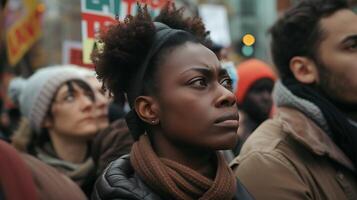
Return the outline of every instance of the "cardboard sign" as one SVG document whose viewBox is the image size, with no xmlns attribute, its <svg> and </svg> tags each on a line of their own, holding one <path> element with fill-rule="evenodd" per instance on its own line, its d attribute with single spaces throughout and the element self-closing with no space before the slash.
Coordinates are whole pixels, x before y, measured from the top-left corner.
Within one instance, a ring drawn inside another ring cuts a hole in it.
<svg viewBox="0 0 357 200">
<path fill-rule="evenodd" d="M 6 38 L 7 45 L 8 51 L 8 56 L 9 64 L 13 66 L 18 63 L 18 62 L 23 56 L 30 48 L 41 35 L 41 18 L 40 20 L 42 14 L 41 10 L 36 9 L 37 4 L 37 0 L 24 0 L 19 3 L 22 3 L 21 16 L 19 19 L 15 20 L 11 23 L 7 29 Z"/>
<path fill-rule="evenodd" d="M 81 0 L 82 20 L 82 33 L 83 55 L 83 63 L 87 64 L 91 64 L 90 56 L 94 48 L 97 48 L 96 39 L 101 30 L 103 30 L 111 24 L 115 22 L 116 16 L 119 20 L 123 20 L 128 14 L 135 15 L 137 8 L 137 2 L 142 3 L 146 3 L 152 16 L 156 15 L 159 11 L 168 1 L 168 0 L 107 0 Z"/>
<path fill-rule="evenodd" d="M 83 61 L 83 57 L 82 59 L 83 54 L 82 47 L 82 43 L 78 41 L 71 41 L 67 40 L 63 42 L 62 57 L 62 63 L 65 64 L 72 64 L 76 65 L 81 66 L 92 69 L 94 68 L 94 65 L 92 64 L 84 64 Z"/>
<path fill-rule="evenodd" d="M 210 31 L 210 36 L 213 41 L 214 42 L 221 45 L 226 47 L 231 45 L 231 39 L 230 35 L 228 18 L 227 11 L 225 7 L 221 5 L 207 4 L 203 4 L 199 6 L 199 13 L 206 27 L 206 29 Z"/>
</svg>

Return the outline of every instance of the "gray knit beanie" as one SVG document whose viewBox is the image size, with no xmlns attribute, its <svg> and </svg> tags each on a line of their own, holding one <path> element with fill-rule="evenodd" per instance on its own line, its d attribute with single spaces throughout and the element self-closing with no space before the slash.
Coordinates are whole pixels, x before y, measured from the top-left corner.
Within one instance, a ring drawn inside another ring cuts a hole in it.
<svg viewBox="0 0 357 200">
<path fill-rule="evenodd" d="M 18 105 L 23 116 L 24 116 L 29 120 L 32 130 L 33 128 L 38 135 L 41 131 L 41 126 L 44 119 L 49 109 L 51 102 L 60 86 L 64 83 L 71 80 L 81 80 L 86 83 L 84 77 L 78 73 L 72 70 L 70 70 L 65 66 L 52 66 L 41 69 L 37 71 L 30 77 L 26 81 L 26 79 L 19 78 L 13 79 L 10 83 L 8 91 L 10 98 Z"/>
</svg>

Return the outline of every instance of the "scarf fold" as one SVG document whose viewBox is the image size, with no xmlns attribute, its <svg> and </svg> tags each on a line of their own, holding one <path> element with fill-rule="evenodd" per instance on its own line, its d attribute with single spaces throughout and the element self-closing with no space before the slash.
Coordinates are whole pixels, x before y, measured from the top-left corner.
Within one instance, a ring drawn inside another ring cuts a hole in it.
<svg viewBox="0 0 357 200">
<path fill-rule="evenodd" d="M 133 144 L 130 160 L 135 171 L 143 181 L 162 196 L 169 198 L 187 200 L 199 199 L 202 200 L 230 200 L 234 197 L 236 190 L 236 178 L 221 154 L 217 153 L 217 170 L 215 179 L 212 180 L 187 167 L 176 162 L 168 159 L 158 157 L 153 150 L 148 137 L 145 133 L 144 135 L 140 136 L 139 140 Z"/>
<path fill-rule="evenodd" d="M 83 163 L 79 164 L 72 163 L 61 159 L 57 156 L 52 146 L 48 143 L 43 146 L 43 148 L 36 147 L 35 149 L 37 158 L 44 162 L 45 163 L 55 168 L 59 171 L 67 176 L 81 186 L 84 185 L 89 176 L 93 175 L 94 173 L 94 163 L 91 157 L 88 157 Z"/>
<path fill-rule="evenodd" d="M 331 138 L 335 143 L 353 163 L 356 168 L 357 166 L 357 127 L 336 107 L 320 92 L 310 86 L 301 84 L 292 79 L 277 82 L 273 94 L 278 106 L 289 106 L 299 110 L 305 114 L 322 128 Z M 281 94 L 282 89 L 289 91 L 286 96 Z"/>
</svg>

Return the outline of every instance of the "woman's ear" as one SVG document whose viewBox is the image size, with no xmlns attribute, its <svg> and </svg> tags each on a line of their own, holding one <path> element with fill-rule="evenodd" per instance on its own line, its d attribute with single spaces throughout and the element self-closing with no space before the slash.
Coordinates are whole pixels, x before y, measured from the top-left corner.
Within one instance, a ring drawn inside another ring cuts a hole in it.
<svg viewBox="0 0 357 200">
<path fill-rule="evenodd" d="M 42 123 L 42 127 L 47 129 L 51 129 L 53 126 L 53 120 L 50 116 L 46 116 L 43 121 Z"/>
<path fill-rule="evenodd" d="M 318 74 L 318 70 L 316 65 L 314 61 L 309 58 L 301 56 L 294 56 L 290 61 L 290 69 L 296 79 L 297 80 L 302 83 L 307 84 L 311 84 L 317 82 L 319 77 Z"/>
<path fill-rule="evenodd" d="M 157 123 L 159 120 L 159 107 L 157 102 L 153 97 L 147 96 L 140 96 L 136 98 L 134 106 L 137 113 L 140 118 L 147 123 L 152 124 L 157 124 Z"/>
</svg>

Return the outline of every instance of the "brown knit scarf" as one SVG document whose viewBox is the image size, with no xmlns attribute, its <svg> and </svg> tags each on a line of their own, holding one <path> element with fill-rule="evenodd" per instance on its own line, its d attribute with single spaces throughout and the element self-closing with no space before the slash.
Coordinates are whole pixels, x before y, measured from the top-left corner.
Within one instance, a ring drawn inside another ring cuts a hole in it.
<svg viewBox="0 0 357 200">
<path fill-rule="evenodd" d="M 131 163 L 135 171 L 143 181 L 160 195 L 166 198 L 185 200 L 191 200 L 195 199 L 206 200 L 230 200 L 234 197 L 236 190 L 236 180 L 233 173 L 226 163 L 222 155 L 217 152 L 217 157 L 218 165 L 215 179 L 213 180 L 209 179 L 195 171 L 183 165 L 168 159 L 158 157 L 153 150 L 147 134 L 143 134 L 133 145 L 131 153 Z"/>
</svg>

